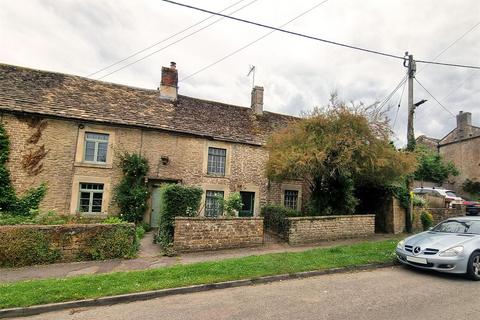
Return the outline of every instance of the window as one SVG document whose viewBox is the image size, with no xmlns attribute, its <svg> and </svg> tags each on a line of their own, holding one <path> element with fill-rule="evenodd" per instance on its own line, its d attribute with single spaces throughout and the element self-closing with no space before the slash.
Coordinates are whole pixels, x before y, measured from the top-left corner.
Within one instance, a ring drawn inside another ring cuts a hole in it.
<svg viewBox="0 0 480 320">
<path fill-rule="evenodd" d="M 102 211 L 103 194 L 104 190 L 104 184 L 92 183 L 80 183 L 79 208 L 79 212 L 92 213 L 101 213 Z"/>
<path fill-rule="evenodd" d="M 221 175 L 225 175 L 226 153 L 226 149 L 217 148 L 209 147 L 208 152 L 208 162 L 207 173 L 210 174 Z"/>
<path fill-rule="evenodd" d="M 221 201 L 222 200 L 219 200 L 224 198 L 224 192 L 222 191 L 215 191 L 207 190 L 206 193 L 205 212 L 205 216 L 210 217 L 217 217 L 222 214 L 222 208 Z"/>
<path fill-rule="evenodd" d="M 106 163 L 107 159 L 108 142 L 109 136 L 108 134 L 95 133 L 89 132 L 85 132 L 85 145 L 84 160 L 88 162 Z"/>
<path fill-rule="evenodd" d="M 284 207 L 292 209 L 297 210 L 298 196 L 298 191 L 294 190 L 285 190 L 284 197 Z"/>
</svg>

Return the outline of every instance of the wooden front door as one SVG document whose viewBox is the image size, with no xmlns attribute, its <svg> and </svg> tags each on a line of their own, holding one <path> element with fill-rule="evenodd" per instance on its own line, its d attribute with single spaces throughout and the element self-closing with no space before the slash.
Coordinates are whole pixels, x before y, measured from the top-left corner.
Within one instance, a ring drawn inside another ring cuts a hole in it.
<svg viewBox="0 0 480 320">
<path fill-rule="evenodd" d="M 239 217 L 253 217 L 254 213 L 255 193 L 253 192 L 240 192 L 242 204 L 242 208 L 239 213 Z"/>
</svg>

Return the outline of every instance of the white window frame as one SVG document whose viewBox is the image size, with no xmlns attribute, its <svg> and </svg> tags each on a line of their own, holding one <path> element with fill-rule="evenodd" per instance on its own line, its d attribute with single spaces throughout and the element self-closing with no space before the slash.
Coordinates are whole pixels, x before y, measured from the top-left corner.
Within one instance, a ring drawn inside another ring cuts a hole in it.
<svg viewBox="0 0 480 320">
<path fill-rule="evenodd" d="M 78 202 L 77 211 L 81 213 L 94 214 L 98 214 L 102 213 L 103 203 L 104 201 L 105 185 L 106 184 L 102 183 L 80 182 L 79 185 Z M 100 207 L 100 211 L 92 211 L 93 203 L 93 195 L 95 194 L 101 194 L 102 196 Z M 89 200 L 88 211 L 82 211 L 81 208 L 81 194 L 84 193 L 89 193 Z M 102 189 L 94 189 L 82 188 L 82 184 L 101 185 L 102 185 Z"/>
<path fill-rule="evenodd" d="M 84 148 L 83 161 L 87 163 L 102 164 L 106 164 L 108 159 L 108 155 L 109 143 L 110 135 L 107 133 L 102 132 L 86 131 L 84 137 Z M 92 142 L 95 144 L 94 149 L 94 160 L 88 160 L 86 159 L 87 155 L 87 144 L 88 142 Z M 104 143 L 106 144 L 106 148 L 105 161 L 98 161 L 98 155 L 99 145 L 100 143 Z M 108 138 L 105 140 L 92 138 L 88 138 L 88 134 L 93 134 L 106 136 Z"/>
</svg>

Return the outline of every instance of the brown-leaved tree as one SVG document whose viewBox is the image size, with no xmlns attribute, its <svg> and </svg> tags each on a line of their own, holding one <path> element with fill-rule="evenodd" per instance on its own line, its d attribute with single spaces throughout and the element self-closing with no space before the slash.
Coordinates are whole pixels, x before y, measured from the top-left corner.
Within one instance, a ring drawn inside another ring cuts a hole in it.
<svg viewBox="0 0 480 320">
<path fill-rule="evenodd" d="M 298 121 L 292 122 L 289 126 L 274 133 L 267 144 L 270 156 L 267 165 L 267 175 L 271 180 L 300 179 L 309 182 L 311 194 L 310 214 L 353 214 L 358 201 L 354 195 L 355 187 L 361 185 L 387 185 L 401 180 L 404 176 L 413 172 L 416 167 L 415 155 L 402 151 L 398 151 L 389 140 L 391 132 L 388 125 L 388 120 L 377 106 L 353 105 L 349 106 L 332 96 L 330 105 L 324 108 L 318 108 Z"/>
</svg>

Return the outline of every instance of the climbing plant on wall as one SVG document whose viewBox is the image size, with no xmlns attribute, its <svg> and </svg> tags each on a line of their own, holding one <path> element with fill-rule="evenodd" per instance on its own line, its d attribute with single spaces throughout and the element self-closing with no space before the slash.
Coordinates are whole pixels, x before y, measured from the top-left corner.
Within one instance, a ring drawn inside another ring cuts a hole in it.
<svg viewBox="0 0 480 320">
<path fill-rule="evenodd" d="M 2 123 L 0 123 L 0 212 L 26 216 L 29 215 L 31 210 L 38 209 L 40 203 L 46 194 L 47 188 L 45 182 L 36 188 L 29 189 L 22 197 L 18 197 L 12 184 L 10 177 L 10 173 L 7 167 L 7 163 L 10 155 L 10 143 L 8 135 Z"/>
<path fill-rule="evenodd" d="M 114 194 L 114 198 L 120 209 L 120 214 L 121 218 L 127 221 L 136 223 L 143 220 L 143 216 L 147 207 L 148 191 L 145 181 L 149 168 L 148 162 L 146 158 L 139 154 L 133 153 L 125 153 L 120 155 L 120 164 L 124 176 L 119 184 L 115 187 Z"/>
</svg>

